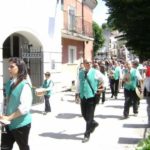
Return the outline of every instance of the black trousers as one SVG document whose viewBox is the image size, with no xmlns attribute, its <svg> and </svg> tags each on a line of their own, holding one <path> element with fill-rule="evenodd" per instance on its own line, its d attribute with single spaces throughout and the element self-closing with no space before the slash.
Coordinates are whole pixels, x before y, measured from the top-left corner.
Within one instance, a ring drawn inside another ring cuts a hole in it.
<svg viewBox="0 0 150 150">
<path fill-rule="evenodd" d="M 131 106 L 133 106 L 133 113 L 137 114 L 138 113 L 138 109 L 139 101 L 138 103 L 139 100 L 135 91 L 134 89 L 134 91 L 130 90 L 124 89 L 125 100 L 124 107 L 124 112 L 123 113 L 125 114 L 123 115 L 127 117 L 129 114 L 130 105 Z"/>
<path fill-rule="evenodd" d="M 112 79 L 110 79 L 110 87 L 112 96 L 117 96 L 118 94 L 118 90 L 119 82 L 119 78 L 118 80 Z"/>
<path fill-rule="evenodd" d="M 50 100 L 50 96 L 46 95 L 44 95 L 45 105 L 45 112 L 51 112 L 51 108 L 49 98 Z"/>
<path fill-rule="evenodd" d="M 96 121 L 94 119 L 94 115 L 96 104 L 94 100 L 94 97 L 91 98 L 87 99 L 84 99 L 86 98 L 81 99 L 81 104 L 80 102 L 81 106 L 81 112 L 83 117 L 86 122 L 86 127 L 85 136 L 89 137 L 91 132 L 91 130 L 93 126 L 93 125 Z"/>
<path fill-rule="evenodd" d="M 106 102 L 105 101 L 105 99 L 106 87 L 103 92 L 101 94 L 102 103 Z"/>
<path fill-rule="evenodd" d="M 18 145 L 20 150 L 30 150 L 28 143 L 28 139 L 31 126 L 31 124 L 29 124 L 23 127 L 18 128 L 10 131 L 8 127 L 9 126 L 5 126 L 5 132 L 2 133 L 1 142 L 1 150 L 11 150 L 13 149 L 13 145 L 15 141 Z"/>
</svg>

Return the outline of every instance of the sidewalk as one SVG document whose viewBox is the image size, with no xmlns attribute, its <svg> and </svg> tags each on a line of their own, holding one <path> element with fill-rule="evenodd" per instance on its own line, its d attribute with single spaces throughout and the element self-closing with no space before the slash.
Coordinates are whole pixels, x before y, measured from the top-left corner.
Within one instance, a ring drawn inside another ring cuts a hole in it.
<svg viewBox="0 0 150 150">
<path fill-rule="evenodd" d="M 122 118 L 124 101 L 123 93 L 119 93 L 118 100 L 110 99 L 110 95 L 108 92 L 106 96 L 107 100 L 104 104 L 98 104 L 96 108 L 95 119 L 99 124 L 94 133 L 92 133 L 90 139 L 88 143 L 81 143 L 85 129 L 85 123 L 81 115 L 80 109 L 80 105 L 74 102 L 74 96 L 72 96 L 72 93 L 66 92 L 63 99 L 61 99 L 62 93 L 57 93 L 52 96 L 51 101 L 52 112 L 47 115 L 43 115 L 42 112 L 44 109 L 44 104 L 36 105 L 32 107 L 32 114 L 33 120 L 32 125 L 29 142 L 31 150 L 52 150 L 52 149 L 56 150 L 63 149 L 67 150 L 74 149 L 78 150 L 83 149 L 88 150 L 92 149 L 97 150 L 134 150 L 138 142 L 145 137 L 147 128 L 147 107 L 146 100 L 141 100 L 140 104 L 139 113 L 136 118 L 133 114 L 132 108 L 130 108 L 130 116 L 127 120 Z M 13 150 L 18 150 L 16 144 Z"/>
</svg>

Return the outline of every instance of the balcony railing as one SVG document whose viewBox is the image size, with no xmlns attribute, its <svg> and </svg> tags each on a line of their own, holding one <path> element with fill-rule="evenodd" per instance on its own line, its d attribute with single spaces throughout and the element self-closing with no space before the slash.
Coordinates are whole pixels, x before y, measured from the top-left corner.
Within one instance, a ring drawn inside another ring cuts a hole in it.
<svg viewBox="0 0 150 150">
<path fill-rule="evenodd" d="M 91 23 L 82 19 L 84 18 L 80 16 L 75 16 L 70 14 L 66 12 L 62 12 L 64 13 L 64 21 L 63 30 L 65 30 L 69 32 L 75 33 L 85 36 L 92 38 L 93 38 L 93 36 L 92 23 Z"/>
</svg>

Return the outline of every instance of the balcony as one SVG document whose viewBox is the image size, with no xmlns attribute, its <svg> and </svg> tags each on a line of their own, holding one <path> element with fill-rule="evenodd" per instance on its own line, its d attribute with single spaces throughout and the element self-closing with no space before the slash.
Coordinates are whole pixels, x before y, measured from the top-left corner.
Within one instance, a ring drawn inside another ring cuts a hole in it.
<svg viewBox="0 0 150 150">
<path fill-rule="evenodd" d="M 95 8 L 97 4 L 97 0 L 83 0 L 83 3 L 90 7 L 92 9 L 94 9 Z"/>
<path fill-rule="evenodd" d="M 82 19 L 84 18 L 82 16 L 78 16 L 72 15 L 66 12 L 63 12 L 64 16 L 63 15 L 64 19 L 64 22 L 62 32 L 62 36 L 65 37 L 66 37 L 74 39 L 78 38 L 78 39 L 83 41 L 86 40 L 93 40 L 93 34 L 92 23 L 91 23 Z"/>
</svg>

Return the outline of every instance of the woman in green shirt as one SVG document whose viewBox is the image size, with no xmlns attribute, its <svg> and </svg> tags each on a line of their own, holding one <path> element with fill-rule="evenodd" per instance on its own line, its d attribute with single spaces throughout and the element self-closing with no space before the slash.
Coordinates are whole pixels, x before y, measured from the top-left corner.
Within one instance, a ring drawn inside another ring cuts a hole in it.
<svg viewBox="0 0 150 150">
<path fill-rule="evenodd" d="M 7 121 L 11 121 L 9 122 L 11 123 L 5 126 L 6 132 L 2 133 L 1 142 L 1 150 L 12 150 L 15 141 L 18 145 L 20 150 L 29 150 L 28 140 L 31 124 L 32 119 L 31 118 L 30 109 L 32 105 L 32 93 L 31 86 L 27 80 L 27 69 L 25 64 L 23 60 L 19 58 L 15 57 L 9 59 L 9 65 L 8 69 L 11 79 L 6 85 L 6 96 L 8 100 L 7 104 L 6 105 L 6 110 L 5 114 L 0 116 L 0 119 Z"/>
</svg>

